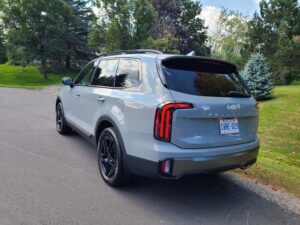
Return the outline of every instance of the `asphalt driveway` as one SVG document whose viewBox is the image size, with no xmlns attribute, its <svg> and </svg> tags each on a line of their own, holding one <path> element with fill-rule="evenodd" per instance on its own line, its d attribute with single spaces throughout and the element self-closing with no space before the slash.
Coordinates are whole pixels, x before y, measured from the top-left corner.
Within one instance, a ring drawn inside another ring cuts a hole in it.
<svg viewBox="0 0 300 225">
<path fill-rule="evenodd" d="M 95 149 L 78 135 L 62 136 L 56 133 L 54 106 L 57 92 L 55 88 L 39 91 L 18 89 L 0 88 L 0 225 L 90 225 L 120 224 L 124 225 L 161 224 L 233 224 L 240 225 L 261 224 L 265 225 L 286 224 L 300 224 L 300 216 L 287 212 L 250 191 L 243 188 L 223 175 L 215 176 L 199 176 L 176 181 L 164 181 L 136 178 L 132 185 L 121 189 L 110 188 L 102 181 L 98 172 Z"/>
</svg>

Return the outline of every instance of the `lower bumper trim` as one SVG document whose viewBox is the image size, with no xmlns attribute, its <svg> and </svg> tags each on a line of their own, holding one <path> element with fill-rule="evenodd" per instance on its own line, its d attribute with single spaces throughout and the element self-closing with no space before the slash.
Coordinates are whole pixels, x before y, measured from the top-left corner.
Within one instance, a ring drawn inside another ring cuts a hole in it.
<svg viewBox="0 0 300 225">
<path fill-rule="evenodd" d="M 182 176 L 189 173 L 197 173 L 213 171 L 222 171 L 237 168 L 244 168 L 249 166 L 256 162 L 256 160 L 258 153 L 258 148 L 251 150 L 234 154 L 218 156 L 203 157 L 199 158 L 183 159 L 174 159 L 172 174 L 173 178 L 174 177 Z"/>
</svg>

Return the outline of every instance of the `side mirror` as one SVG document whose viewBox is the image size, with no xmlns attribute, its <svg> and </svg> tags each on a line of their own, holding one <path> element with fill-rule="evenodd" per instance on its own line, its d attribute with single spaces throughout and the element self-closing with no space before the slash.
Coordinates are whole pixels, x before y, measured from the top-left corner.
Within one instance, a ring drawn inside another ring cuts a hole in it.
<svg viewBox="0 0 300 225">
<path fill-rule="evenodd" d="M 71 87 L 72 88 L 74 86 L 73 81 L 71 77 L 64 77 L 62 80 L 62 82 L 63 84 Z"/>
</svg>

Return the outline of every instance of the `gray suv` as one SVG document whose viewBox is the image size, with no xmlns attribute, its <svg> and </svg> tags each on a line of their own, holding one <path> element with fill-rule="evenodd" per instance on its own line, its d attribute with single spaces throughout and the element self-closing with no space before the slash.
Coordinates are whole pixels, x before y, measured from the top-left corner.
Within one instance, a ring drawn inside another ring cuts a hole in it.
<svg viewBox="0 0 300 225">
<path fill-rule="evenodd" d="M 71 78 L 62 79 L 63 84 L 56 102 L 56 124 L 57 130 L 61 135 L 76 131 L 93 143 L 97 148 L 98 162 L 101 175 L 105 182 L 113 186 L 121 185 L 127 182 L 132 174 L 169 179 L 176 179 L 188 174 L 225 171 L 236 168 L 244 169 L 256 162 L 259 146 L 259 140 L 257 136 L 258 120 L 258 105 L 240 76 L 235 65 L 225 61 L 211 58 L 177 55 L 169 55 L 153 50 L 133 50 L 107 55 L 103 55 L 87 64 L 73 82 Z"/>
</svg>

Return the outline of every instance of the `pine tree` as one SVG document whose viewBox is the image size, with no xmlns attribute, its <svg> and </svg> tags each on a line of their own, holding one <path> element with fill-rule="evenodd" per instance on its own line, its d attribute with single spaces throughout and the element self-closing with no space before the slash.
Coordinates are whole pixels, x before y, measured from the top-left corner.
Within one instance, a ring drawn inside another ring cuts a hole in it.
<svg viewBox="0 0 300 225">
<path fill-rule="evenodd" d="M 245 79 L 251 91 L 255 98 L 259 100 L 271 98 L 272 96 L 273 83 L 271 81 L 271 74 L 268 67 L 266 63 L 266 60 L 264 56 L 258 53 L 255 53 L 251 55 L 249 60 L 246 64 L 242 73 L 243 78 Z"/>
<path fill-rule="evenodd" d="M 68 27 L 68 34 L 66 37 L 67 52 L 67 56 L 65 62 L 65 68 L 70 71 L 71 61 L 78 63 L 78 61 L 82 60 L 84 61 L 89 59 L 92 50 L 88 46 L 88 37 L 91 26 L 95 16 L 92 10 L 93 0 L 67 0 L 68 4 L 72 7 L 72 13 L 68 16 L 66 16 L 67 23 Z"/>
</svg>

